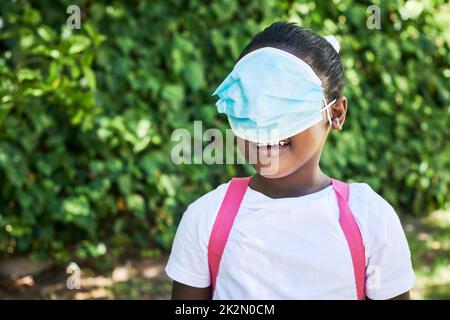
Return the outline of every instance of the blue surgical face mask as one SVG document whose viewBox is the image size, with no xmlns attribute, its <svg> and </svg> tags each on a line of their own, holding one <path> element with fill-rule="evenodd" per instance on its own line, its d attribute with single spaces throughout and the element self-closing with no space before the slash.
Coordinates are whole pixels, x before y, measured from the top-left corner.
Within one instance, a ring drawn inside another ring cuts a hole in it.
<svg viewBox="0 0 450 320">
<path fill-rule="evenodd" d="M 218 95 L 219 99 L 216 104 L 218 111 L 227 115 L 232 130 L 239 138 L 260 143 L 273 143 L 293 136 L 311 127 L 323 119 L 322 111 L 327 110 L 328 121 L 331 121 L 328 108 L 333 104 L 335 100 L 327 104 L 324 98 L 322 83 L 311 67 L 301 59 L 285 51 L 270 47 L 264 47 L 251 52 L 243 57 L 234 67 L 232 71 L 215 91 L 212 95 Z"/>
</svg>

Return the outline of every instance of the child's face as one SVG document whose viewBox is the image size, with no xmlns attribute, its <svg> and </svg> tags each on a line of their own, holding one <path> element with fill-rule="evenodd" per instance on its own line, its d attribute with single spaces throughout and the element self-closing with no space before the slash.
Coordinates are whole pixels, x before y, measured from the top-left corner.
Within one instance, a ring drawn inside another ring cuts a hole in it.
<svg viewBox="0 0 450 320">
<path fill-rule="evenodd" d="M 325 141 L 327 133 L 326 123 L 322 121 L 312 127 L 288 139 L 288 144 L 283 146 L 275 147 L 257 147 L 255 143 L 245 140 L 240 139 L 239 145 L 245 144 L 246 155 L 244 156 L 248 162 L 250 158 L 248 153 L 252 150 L 257 153 L 256 164 L 252 164 L 256 171 L 260 174 L 268 178 L 280 178 L 291 174 L 308 163 L 309 160 L 314 158 L 319 157 Z"/>
<path fill-rule="evenodd" d="M 257 147 L 255 143 L 238 138 L 238 143 L 241 153 L 245 154 L 246 161 L 251 163 L 248 159 L 255 159 L 252 164 L 256 171 L 261 175 L 267 178 L 279 178 L 287 176 L 295 172 L 301 168 L 316 166 L 318 164 L 330 127 L 324 113 L 323 120 L 308 129 L 289 138 L 287 145 L 275 147 L 275 149 L 264 147 Z M 336 104 L 332 109 L 332 119 L 338 119 L 341 125 L 344 121 L 347 107 L 345 98 L 340 98 Z M 250 158 L 249 152 L 256 152 L 257 157 Z M 336 128 L 333 123 L 333 128 Z"/>
</svg>

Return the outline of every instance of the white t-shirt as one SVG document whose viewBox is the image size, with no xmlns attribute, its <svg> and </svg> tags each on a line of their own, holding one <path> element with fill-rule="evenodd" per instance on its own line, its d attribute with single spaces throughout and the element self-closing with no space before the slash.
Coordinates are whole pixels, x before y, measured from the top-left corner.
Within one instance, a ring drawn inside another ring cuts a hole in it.
<svg viewBox="0 0 450 320">
<path fill-rule="evenodd" d="M 352 261 L 347 242 L 339 223 L 339 210 L 332 185 L 320 191 L 306 196 L 273 199 L 248 187 L 230 233 L 221 261 L 213 299 L 357 299 Z M 398 217 L 391 205 L 364 183 L 351 183 L 349 205 L 361 230 L 366 256 L 366 295 L 371 299 L 389 299 L 410 290 L 415 281 L 408 245 Z M 169 260 L 165 269 L 168 276 L 176 281 L 190 286 L 203 288 L 211 285 L 208 263 L 208 242 L 215 219 L 229 183 L 228 182 L 207 193 L 189 205 L 180 222 L 174 241 Z"/>
</svg>

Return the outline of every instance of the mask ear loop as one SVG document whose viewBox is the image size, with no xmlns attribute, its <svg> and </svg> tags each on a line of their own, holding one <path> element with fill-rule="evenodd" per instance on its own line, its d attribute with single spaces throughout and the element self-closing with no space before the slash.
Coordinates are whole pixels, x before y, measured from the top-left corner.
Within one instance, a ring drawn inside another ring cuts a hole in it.
<svg viewBox="0 0 450 320">
<path fill-rule="evenodd" d="M 329 109 L 329 107 L 333 105 L 336 101 L 336 99 L 332 100 L 331 102 L 327 104 L 325 98 L 322 98 L 322 99 L 324 106 L 321 110 L 321 111 L 325 110 L 326 112 L 328 122 L 331 128 L 332 124 L 331 113 Z"/>
</svg>

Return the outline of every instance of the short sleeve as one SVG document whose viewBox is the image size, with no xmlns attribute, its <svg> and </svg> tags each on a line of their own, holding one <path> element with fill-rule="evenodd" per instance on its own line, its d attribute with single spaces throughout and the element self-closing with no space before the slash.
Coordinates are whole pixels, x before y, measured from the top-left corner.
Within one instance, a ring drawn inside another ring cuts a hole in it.
<svg viewBox="0 0 450 320">
<path fill-rule="evenodd" d="M 222 197 L 227 186 L 221 185 L 190 204 L 184 213 L 179 224 L 174 240 L 169 258 L 165 270 L 167 275 L 172 279 L 176 281 L 190 286 L 202 288 L 209 287 L 211 283 L 208 262 L 208 246 L 209 238 L 218 209 Z"/>
<path fill-rule="evenodd" d="M 408 291 L 413 287 L 415 281 L 415 277 L 412 265 L 410 252 L 408 244 L 398 216 L 390 204 L 373 191 L 369 201 L 368 224 L 370 231 L 368 253 L 369 251 L 368 262 L 366 272 L 366 294 L 368 298 L 375 300 L 383 300 L 392 298 Z"/>
</svg>

